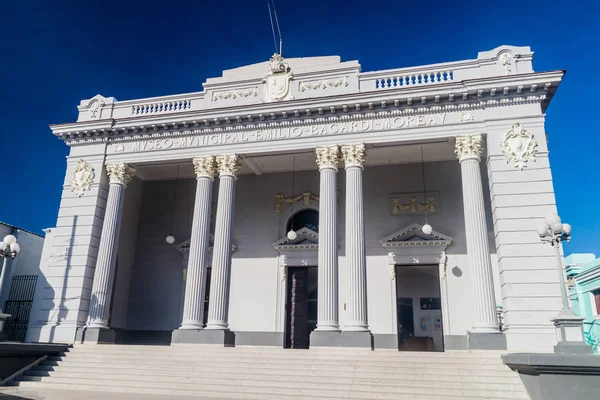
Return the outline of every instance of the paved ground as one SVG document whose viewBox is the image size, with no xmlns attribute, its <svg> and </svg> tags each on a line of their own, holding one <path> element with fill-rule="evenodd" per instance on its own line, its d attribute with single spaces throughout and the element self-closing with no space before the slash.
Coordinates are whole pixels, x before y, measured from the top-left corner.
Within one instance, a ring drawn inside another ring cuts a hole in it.
<svg viewBox="0 0 600 400">
<path fill-rule="evenodd" d="M 103 400 L 107 399 L 114 400 L 160 400 L 164 399 L 189 400 L 221 400 L 216 398 L 181 396 L 153 395 L 105 392 L 48 389 L 42 388 L 34 390 L 30 389 L 21 389 L 17 387 L 8 387 L 6 388 L 0 388 L 0 400 L 16 400 L 20 399 L 41 400 Z"/>
</svg>

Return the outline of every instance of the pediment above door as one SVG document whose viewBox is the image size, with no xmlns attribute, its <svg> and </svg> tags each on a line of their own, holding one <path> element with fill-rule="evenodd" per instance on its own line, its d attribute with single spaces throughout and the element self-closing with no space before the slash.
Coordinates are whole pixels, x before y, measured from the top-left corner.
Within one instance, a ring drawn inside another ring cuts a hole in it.
<svg viewBox="0 0 600 400">
<path fill-rule="evenodd" d="M 414 223 L 401 229 L 386 237 L 380 240 L 381 245 L 385 248 L 400 247 L 442 247 L 444 248 L 451 244 L 452 240 L 450 236 L 434 231 L 429 234 L 425 234 L 422 230 L 422 225 Z"/>
<path fill-rule="evenodd" d="M 282 238 L 273 244 L 274 248 L 279 251 L 286 250 L 314 250 L 318 249 L 318 238 L 319 234 L 311 229 L 304 227 L 296 232 L 297 236 L 294 240 L 290 240 L 287 236 Z"/>
</svg>

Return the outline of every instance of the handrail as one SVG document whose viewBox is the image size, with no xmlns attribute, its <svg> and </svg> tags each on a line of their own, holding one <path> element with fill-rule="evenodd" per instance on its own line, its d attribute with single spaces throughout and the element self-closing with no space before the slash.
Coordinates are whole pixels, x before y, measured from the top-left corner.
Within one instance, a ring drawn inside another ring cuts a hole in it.
<svg viewBox="0 0 600 400">
<path fill-rule="evenodd" d="M 584 322 L 584 334 L 587 345 L 588 344 L 592 347 L 595 353 L 600 353 L 600 320 L 595 320 L 590 322 Z M 589 324 L 589 328 L 586 332 L 585 326 Z M 594 328 L 597 327 L 597 330 Z"/>
</svg>

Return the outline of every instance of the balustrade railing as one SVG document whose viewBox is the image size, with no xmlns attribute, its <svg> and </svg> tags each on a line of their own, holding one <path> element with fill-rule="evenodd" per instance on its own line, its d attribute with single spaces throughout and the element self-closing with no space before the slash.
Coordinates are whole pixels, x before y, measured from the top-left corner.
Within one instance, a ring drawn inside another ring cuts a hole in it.
<svg viewBox="0 0 600 400">
<path fill-rule="evenodd" d="M 189 110 L 191 107 L 191 99 L 182 100 L 161 102 L 142 104 L 137 104 L 132 106 L 132 115 L 154 114 L 174 112 L 181 111 Z"/>
<path fill-rule="evenodd" d="M 451 82 L 454 78 L 452 70 L 447 70 L 443 71 L 408 74 L 401 74 L 380 78 L 376 80 L 376 89 L 380 89 L 404 87 L 431 84 L 445 82 Z"/>
</svg>

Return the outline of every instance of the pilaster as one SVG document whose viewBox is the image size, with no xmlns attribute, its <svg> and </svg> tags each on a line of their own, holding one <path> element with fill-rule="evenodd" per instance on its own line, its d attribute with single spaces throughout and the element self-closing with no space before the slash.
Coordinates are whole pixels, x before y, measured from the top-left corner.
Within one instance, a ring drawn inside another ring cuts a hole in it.
<svg viewBox="0 0 600 400">
<path fill-rule="evenodd" d="M 557 271 L 554 249 L 542 243 L 536 230 L 546 216 L 557 212 L 543 119 L 541 115 L 540 118 L 514 119 L 489 123 L 487 127 L 486 159 L 490 190 L 491 203 L 503 309 L 503 323 L 509 351 L 552 352 L 556 341 L 555 327 L 552 322 L 562 307 L 559 278 Z"/>
</svg>

